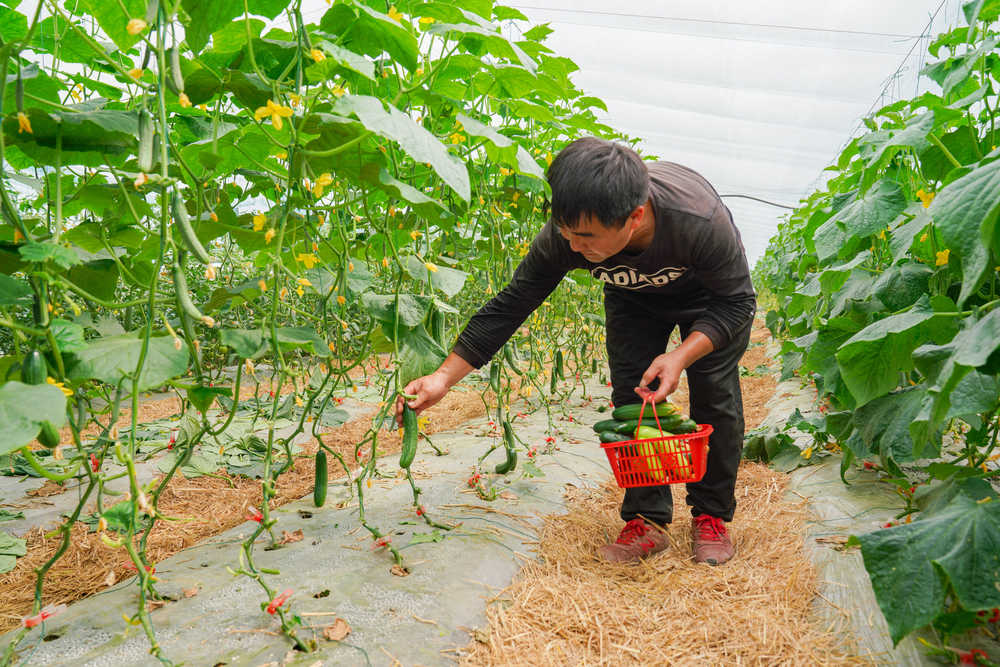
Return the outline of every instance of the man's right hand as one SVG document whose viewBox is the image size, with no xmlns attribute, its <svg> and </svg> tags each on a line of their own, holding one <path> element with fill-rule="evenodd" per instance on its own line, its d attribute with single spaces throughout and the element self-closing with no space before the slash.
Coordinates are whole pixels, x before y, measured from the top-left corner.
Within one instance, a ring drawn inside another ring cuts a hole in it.
<svg viewBox="0 0 1000 667">
<path fill-rule="evenodd" d="M 439 370 L 433 373 L 413 380 L 404 388 L 403 393 L 416 396 L 416 399 L 406 400 L 401 394 L 397 399 L 395 412 L 397 424 L 402 427 L 403 401 L 418 414 L 427 408 L 432 406 L 438 402 L 447 394 L 451 385 Z"/>
<path fill-rule="evenodd" d="M 451 352 L 442 363 L 437 370 L 430 374 L 413 380 L 404 387 L 403 393 L 417 398 L 408 400 L 401 396 L 397 398 L 395 410 L 397 424 L 402 425 L 403 400 L 418 414 L 427 408 L 432 406 L 441 400 L 451 387 L 475 368 L 454 352 Z"/>
</svg>

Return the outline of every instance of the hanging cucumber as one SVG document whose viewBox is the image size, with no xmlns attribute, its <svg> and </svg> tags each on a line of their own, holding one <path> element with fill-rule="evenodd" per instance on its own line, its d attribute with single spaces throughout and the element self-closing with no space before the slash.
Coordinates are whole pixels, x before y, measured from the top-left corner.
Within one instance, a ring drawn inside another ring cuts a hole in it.
<svg viewBox="0 0 1000 667">
<path fill-rule="evenodd" d="M 196 236 L 182 197 L 178 191 L 172 191 L 171 208 L 172 214 L 180 230 L 186 245 L 191 252 L 200 261 L 206 264 L 210 263 L 211 258 Z"/>
<path fill-rule="evenodd" d="M 137 161 L 139 171 L 144 173 L 152 171 L 153 166 L 154 144 L 154 122 L 150 113 L 145 109 L 139 110 L 138 129 L 138 140 L 139 138 Z"/>
<path fill-rule="evenodd" d="M 431 337 L 443 347 L 447 347 L 447 343 L 445 329 L 445 322 L 443 313 L 434 305 L 430 317 Z"/>
<path fill-rule="evenodd" d="M 315 464 L 315 470 L 313 500 L 316 507 L 322 507 L 326 499 L 328 487 L 328 464 L 326 452 L 321 449 L 316 453 Z"/>
<path fill-rule="evenodd" d="M 38 442 L 48 449 L 53 449 L 60 444 L 60 436 L 59 431 L 50 421 L 43 421 L 42 424 L 41 429 L 37 437 Z"/>
<path fill-rule="evenodd" d="M 563 353 L 561 349 L 557 349 L 555 353 L 555 364 L 554 368 L 555 372 L 559 377 L 561 379 L 565 379 L 564 368 L 564 358 Z"/>
<path fill-rule="evenodd" d="M 175 45 L 170 51 L 169 57 L 170 63 L 170 81 L 175 89 L 173 92 L 178 95 L 184 91 L 184 81 L 180 64 L 179 48 Z"/>
<path fill-rule="evenodd" d="M 45 358 L 39 350 L 33 348 L 26 356 L 22 362 L 21 373 L 21 379 L 25 384 L 34 385 L 45 383 L 47 376 L 47 364 Z"/>
<path fill-rule="evenodd" d="M 175 290 L 178 303 L 183 311 L 188 315 L 209 327 L 214 327 L 215 323 L 214 319 L 201 313 L 191 300 L 189 291 L 184 273 L 179 264 L 175 262 L 173 265 L 173 274 Z"/>
<path fill-rule="evenodd" d="M 503 346 L 504 357 L 509 367 L 518 375 L 523 375 L 523 371 L 520 370 L 513 352 L 513 347 L 509 342 Z"/>
<path fill-rule="evenodd" d="M 491 363 L 490 374 L 490 385 L 494 392 L 499 396 L 500 390 L 500 364 L 498 360 L 494 359 Z"/>
<path fill-rule="evenodd" d="M 400 468 L 404 469 L 408 469 L 412 463 L 417 450 L 418 432 L 419 430 L 417 416 L 414 410 L 404 403 L 403 408 L 403 428 L 401 453 L 399 461 Z"/>
<path fill-rule="evenodd" d="M 506 454 L 506 460 L 502 463 L 496 465 L 495 470 L 496 474 L 506 474 L 515 470 L 517 462 L 517 453 L 515 449 L 515 440 L 512 428 L 508 421 L 504 420 L 502 424 L 504 434 L 503 437 Z"/>
</svg>

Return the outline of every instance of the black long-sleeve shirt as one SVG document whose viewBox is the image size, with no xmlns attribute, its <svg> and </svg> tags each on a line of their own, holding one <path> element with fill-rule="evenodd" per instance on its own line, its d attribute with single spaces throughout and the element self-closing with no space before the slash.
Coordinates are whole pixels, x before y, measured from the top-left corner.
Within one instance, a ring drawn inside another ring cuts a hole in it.
<svg viewBox="0 0 1000 667">
<path fill-rule="evenodd" d="M 672 162 L 647 163 L 650 179 L 650 197 L 655 219 L 655 233 L 649 247 L 637 254 L 620 253 L 595 264 L 572 250 L 551 220 L 541 229 L 509 284 L 474 315 L 456 341 L 453 351 L 476 368 L 486 364 L 525 320 L 547 298 L 570 269 L 584 269 L 605 283 L 606 298 L 612 298 L 616 291 L 632 291 L 662 299 L 663 310 L 675 313 L 709 338 L 715 350 L 725 346 L 755 315 L 756 301 L 744 248 L 730 213 L 710 184 L 694 171 Z"/>
</svg>

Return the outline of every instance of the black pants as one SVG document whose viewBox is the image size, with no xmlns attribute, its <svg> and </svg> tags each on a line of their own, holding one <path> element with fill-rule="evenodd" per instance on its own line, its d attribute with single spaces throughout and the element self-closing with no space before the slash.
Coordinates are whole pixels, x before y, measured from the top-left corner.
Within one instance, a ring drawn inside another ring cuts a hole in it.
<svg viewBox="0 0 1000 667">
<path fill-rule="evenodd" d="M 687 484 L 687 504 L 691 506 L 693 515 L 708 514 L 731 522 L 736 506 L 734 491 L 744 436 L 744 422 L 739 369 L 739 361 L 748 346 L 751 322 L 727 346 L 713 351 L 687 368 L 691 418 L 697 423 L 713 425 L 714 431 L 710 437 L 706 473 L 702 481 Z M 613 390 L 612 400 L 616 406 L 641 402 L 634 390 L 655 357 L 665 352 L 668 339 L 675 326 L 679 326 L 682 338 L 686 338 L 697 315 L 697 311 L 665 309 L 662 300 L 638 293 L 626 295 L 605 291 L 607 343 Z M 627 522 L 640 514 L 647 519 L 664 524 L 672 522 L 673 505 L 670 484 L 626 489 L 620 517 Z M 655 379 L 649 386 L 654 390 L 659 384 Z"/>
</svg>

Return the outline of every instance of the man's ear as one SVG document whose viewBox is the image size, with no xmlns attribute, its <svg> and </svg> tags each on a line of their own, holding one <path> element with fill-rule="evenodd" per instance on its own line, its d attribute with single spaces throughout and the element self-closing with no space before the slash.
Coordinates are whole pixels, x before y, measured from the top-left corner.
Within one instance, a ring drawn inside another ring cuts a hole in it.
<svg viewBox="0 0 1000 667">
<path fill-rule="evenodd" d="M 633 232 L 637 231 L 641 225 L 645 211 L 645 205 L 638 205 L 631 213 L 627 221 Z"/>
</svg>

